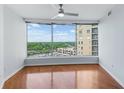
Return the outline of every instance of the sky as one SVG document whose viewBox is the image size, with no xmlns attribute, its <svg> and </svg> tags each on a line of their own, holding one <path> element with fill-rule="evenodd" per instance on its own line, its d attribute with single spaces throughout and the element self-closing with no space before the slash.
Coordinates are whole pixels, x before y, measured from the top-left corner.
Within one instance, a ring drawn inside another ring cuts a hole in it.
<svg viewBox="0 0 124 93">
<path fill-rule="evenodd" d="M 39 24 L 30 24 L 32 23 L 28 24 L 28 42 L 51 42 L 51 35 L 52 37 L 51 32 L 51 25 Z M 56 42 L 74 42 L 75 40 L 75 27 L 77 26 L 73 25 L 53 25 L 53 41 Z"/>
</svg>

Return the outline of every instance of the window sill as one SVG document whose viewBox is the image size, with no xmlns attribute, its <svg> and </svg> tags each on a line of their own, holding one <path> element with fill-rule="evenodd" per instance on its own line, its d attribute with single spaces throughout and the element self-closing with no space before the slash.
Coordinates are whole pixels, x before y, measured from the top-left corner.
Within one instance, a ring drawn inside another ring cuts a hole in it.
<svg viewBox="0 0 124 93">
<path fill-rule="evenodd" d="M 47 57 L 28 57 L 25 59 L 49 59 L 54 58 L 52 59 L 57 58 L 98 58 L 98 56 L 49 56 Z"/>
</svg>

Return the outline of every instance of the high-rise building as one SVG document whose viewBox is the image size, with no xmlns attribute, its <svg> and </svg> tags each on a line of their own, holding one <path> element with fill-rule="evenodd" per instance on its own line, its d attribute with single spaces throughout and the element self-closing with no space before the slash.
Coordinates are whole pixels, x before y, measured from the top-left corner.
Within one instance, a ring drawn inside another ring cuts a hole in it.
<svg viewBox="0 0 124 93">
<path fill-rule="evenodd" d="M 77 25 L 77 55 L 89 56 L 93 56 L 91 55 L 96 56 L 98 55 L 98 30 L 97 25 Z"/>
</svg>

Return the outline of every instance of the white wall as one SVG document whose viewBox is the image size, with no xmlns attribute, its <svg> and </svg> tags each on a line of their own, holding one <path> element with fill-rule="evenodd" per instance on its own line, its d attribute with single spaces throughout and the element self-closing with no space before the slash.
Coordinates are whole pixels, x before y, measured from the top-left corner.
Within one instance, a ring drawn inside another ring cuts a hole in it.
<svg viewBox="0 0 124 93">
<path fill-rule="evenodd" d="M 100 21 L 99 28 L 99 60 L 101 65 L 112 75 L 113 75 L 113 76 L 120 84 L 124 86 L 124 5 L 119 5 L 115 6 L 112 10 L 112 14 L 109 16 L 105 17 Z"/>
<path fill-rule="evenodd" d="M 4 6 L 0 5 L 0 89 L 2 85 L 3 75 L 3 66 L 4 68 L 3 61 L 3 7 Z"/>
<path fill-rule="evenodd" d="M 4 8 L 4 77 L 5 81 L 7 79 L 14 73 L 22 67 L 23 67 L 25 56 L 26 58 L 26 25 L 25 23 L 20 16 L 19 16 L 14 12 L 11 10 L 6 6 Z"/>
</svg>

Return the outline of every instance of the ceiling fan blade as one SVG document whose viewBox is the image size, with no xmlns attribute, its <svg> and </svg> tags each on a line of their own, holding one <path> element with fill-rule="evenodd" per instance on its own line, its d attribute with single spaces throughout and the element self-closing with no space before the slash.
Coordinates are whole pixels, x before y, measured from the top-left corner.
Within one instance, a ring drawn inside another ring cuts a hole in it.
<svg viewBox="0 0 124 93">
<path fill-rule="evenodd" d="M 75 13 L 70 13 L 66 12 L 63 14 L 70 16 L 79 16 L 79 14 Z"/>
<path fill-rule="evenodd" d="M 58 17 L 58 15 L 55 16 L 50 19 L 54 19 Z"/>
<path fill-rule="evenodd" d="M 56 10 L 57 12 L 58 8 L 58 5 L 56 4 L 51 4 L 52 8 Z"/>
</svg>

